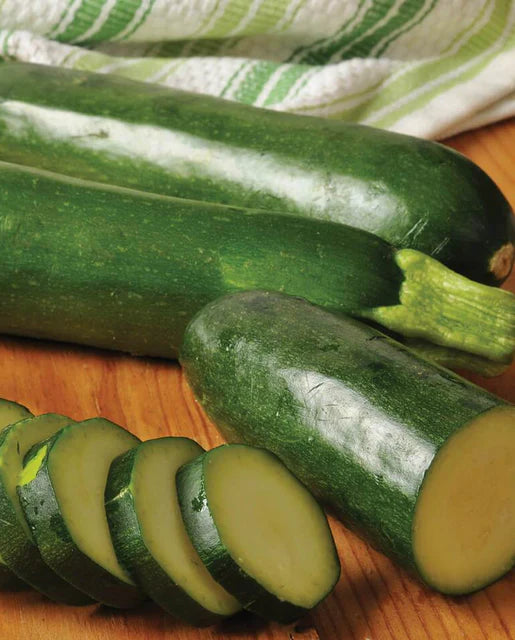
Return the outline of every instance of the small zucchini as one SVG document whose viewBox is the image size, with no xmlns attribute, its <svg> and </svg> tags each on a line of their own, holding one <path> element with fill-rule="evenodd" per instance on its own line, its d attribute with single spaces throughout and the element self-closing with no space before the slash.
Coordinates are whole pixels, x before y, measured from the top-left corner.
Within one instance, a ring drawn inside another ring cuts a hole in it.
<svg viewBox="0 0 515 640">
<path fill-rule="evenodd" d="M 448 594 L 463 594 L 482 588 L 509 571 L 515 559 L 515 495 L 514 488 L 515 432 L 515 407 L 423 358 L 371 327 L 342 315 L 336 316 L 305 301 L 277 293 L 248 292 L 229 295 L 206 306 L 188 326 L 180 358 L 189 382 L 208 414 L 229 441 L 241 441 L 266 448 L 275 453 L 308 488 L 373 545 L 420 575 L 431 587 Z"/>
<path fill-rule="evenodd" d="M 242 606 L 214 580 L 201 561 L 186 532 L 178 505 L 175 478 L 177 469 L 202 453 L 204 449 L 188 438 L 166 437 L 147 441 L 116 458 L 111 465 L 105 495 L 107 516 L 113 542 L 120 563 L 151 598 L 170 614 L 196 626 L 210 625 L 240 610 Z"/>
<path fill-rule="evenodd" d="M 7 566 L 20 578 L 49 598 L 58 602 L 74 605 L 91 604 L 91 599 L 64 580 L 45 563 L 36 545 L 30 528 L 25 518 L 16 490 L 18 476 L 22 468 L 24 456 L 39 441 L 47 438 L 66 425 L 72 422 L 70 418 L 56 414 L 46 414 L 35 417 L 27 418 L 14 423 L 0 432 L 0 517 L 2 524 L 0 531 L 0 553 Z"/>
<path fill-rule="evenodd" d="M 37 444 L 29 453 L 19 477 L 18 493 L 23 510 L 44 561 L 65 580 L 95 600 L 113 607 L 126 608 L 140 603 L 145 598 L 118 562 L 112 544 L 104 507 L 104 492 L 109 468 L 113 459 L 139 443 L 138 438 L 111 422 L 102 418 L 95 418 L 67 426 L 48 439 Z"/>
<path fill-rule="evenodd" d="M 178 497 L 185 524 L 191 540 L 203 562 L 214 578 L 247 609 L 267 619 L 285 623 L 292 622 L 314 607 L 330 593 L 339 578 L 340 566 L 330 529 L 324 512 L 308 491 L 273 454 L 265 450 L 243 445 L 222 445 L 196 458 L 179 469 L 177 476 Z"/>
</svg>

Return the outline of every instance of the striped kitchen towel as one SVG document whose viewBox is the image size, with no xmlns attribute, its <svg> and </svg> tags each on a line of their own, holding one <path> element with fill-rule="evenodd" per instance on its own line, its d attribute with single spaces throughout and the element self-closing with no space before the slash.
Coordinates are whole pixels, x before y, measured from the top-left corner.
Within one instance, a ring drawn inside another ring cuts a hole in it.
<svg viewBox="0 0 515 640">
<path fill-rule="evenodd" d="M 440 138 L 515 114 L 515 0 L 0 0 L 0 51 L 3 58 L 21 60 L 122 75 L 131 78 L 214 95 L 263 107 L 358 122 L 425 137 Z"/>
</svg>

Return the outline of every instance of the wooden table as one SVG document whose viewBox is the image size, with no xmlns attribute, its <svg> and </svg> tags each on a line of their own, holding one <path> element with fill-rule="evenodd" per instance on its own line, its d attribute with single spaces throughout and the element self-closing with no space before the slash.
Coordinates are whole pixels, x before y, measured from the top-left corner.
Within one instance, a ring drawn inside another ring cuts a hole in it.
<svg viewBox="0 0 515 640">
<path fill-rule="evenodd" d="M 216 638 L 235 640 L 351 640 L 458 640 L 505 640 L 515 638 L 515 572 L 490 587 L 471 596 L 458 598 L 444 597 L 429 590 L 333 520 L 331 524 L 342 561 L 342 577 L 334 593 L 307 620 L 289 628 L 265 624 L 245 614 L 214 628 L 199 630 L 189 628 L 161 612 L 156 606 L 149 603 L 133 611 L 121 612 L 102 607 L 71 608 L 51 603 L 34 592 L 0 593 L 0 640 L 205 640 Z M 35 413 L 60 412 L 78 420 L 100 414 L 124 426 L 144 439 L 172 434 L 194 437 L 207 449 L 221 443 L 222 439 L 195 402 L 178 366 L 171 362 L 138 359 L 118 354 L 34 341 L 0 337 L 0 396 L 23 403 Z M 515 124 L 511 121 L 455 137 L 448 143 L 480 164 L 499 185 L 515 207 Z M 489 380 L 475 378 L 476 382 L 515 403 L 515 369 L 513 365 L 505 375 Z M 515 272 L 506 286 L 515 292 Z"/>
</svg>

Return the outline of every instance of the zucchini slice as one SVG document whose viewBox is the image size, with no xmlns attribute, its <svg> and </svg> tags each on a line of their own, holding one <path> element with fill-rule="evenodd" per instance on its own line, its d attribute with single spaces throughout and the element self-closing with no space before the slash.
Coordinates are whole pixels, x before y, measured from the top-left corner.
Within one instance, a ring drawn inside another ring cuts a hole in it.
<svg viewBox="0 0 515 640">
<path fill-rule="evenodd" d="M 3 399 L 0 399 L 0 430 L 18 421 L 32 416 L 32 413 L 25 407 L 15 402 Z M 5 563 L 0 554 L 0 589 L 20 588 L 23 584 Z"/>
<path fill-rule="evenodd" d="M 214 580 L 201 561 L 186 532 L 179 507 L 175 483 L 177 469 L 201 454 L 203 450 L 197 443 L 187 438 L 166 437 L 145 442 L 116 459 L 110 469 L 106 491 L 106 511 L 115 549 L 121 563 L 150 597 L 169 613 L 195 626 L 207 626 L 241 609 L 241 605 Z"/>
<path fill-rule="evenodd" d="M 369 326 L 342 315 L 336 316 L 299 299 L 275 293 L 248 292 L 225 297 L 209 305 L 189 324 L 180 358 L 189 382 L 207 412 L 229 441 L 242 441 L 272 450 L 307 487 L 342 519 L 378 549 L 416 573 L 432 587 L 448 594 L 468 593 L 485 586 L 508 571 L 515 560 L 515 408 L 486 391 L 416 355 L 406 347 Z"/>
<path fill-rule="evenodd" d="M 214 578 L 240 601 L 245 608 L 267 619 L 285 623 L 292 622 L 314 607 L 331 592 L 339 577 L 340 566 L 331 532 L 324 512 L 308 491 L 273 454 L 265 450 L 243 445 L 222 445 L 200 456 L 180 469 L 177 475 L 178 497 L 187 531 L 202 560 Z"/>
<path fill-rule="evenodd" d="M 55 573 L 44 561 L 35 543 L 31 532 L 24 516 L 16 490 L 19 473 L 22 469 L 24 456 L 37 442 L 47 438 L 71 422 L 70 418 L 56 414 L 46 414 L 19 421 L 4 429 L 0 434 L 0 516 L 2 523 L 0 530 L 0 553 L 5 563 L 15 574 L 44 595 L 55 601 L 73 605 L 91 604 L 91 600 L 83 593 L 77 590 Z"/>
<path fill-rule="evenodd" d="M 19 477 L 18 491 L 23 508 L 43 558 L 52 569 L 70 583 L 96 600 L 112 607 L 125 608 L 139 604 L 144 597 L 117 560 L 110 536 L 104 505 L 104 494 L 109 468 L 113 459 L 139 443 L 139 439 L 122 428 L 103 418 L 94 418 L 68 426 L 32 450 Z"/>
<path fill-rule="evenodd" d="M 10 425 L 23 419 L 32 417 L 33 414 L 25 407 L 13 401 L 2 399 L 0 399 L 0 430 L 1 430 Z"/>
</svg>

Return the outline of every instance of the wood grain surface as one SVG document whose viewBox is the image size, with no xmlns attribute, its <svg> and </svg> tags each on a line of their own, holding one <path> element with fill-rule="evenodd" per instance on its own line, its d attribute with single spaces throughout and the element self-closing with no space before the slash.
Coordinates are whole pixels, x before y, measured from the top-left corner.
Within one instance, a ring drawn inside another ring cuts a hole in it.
<svg viewBox="0 0 515 640">
<path fill-rule="evenodd" d="M 126 613 L 102 607 L 71 608 L 51 603 L 32 591 L 0 593 L 0 640 L 205 640 L 225 638 L 229 640 L 458 640 L 506 640 L 515 638 L 515 572 L 486 589 L 468 597 L 450 598 L 432 592 L 367 545 L 333 519 L 331 523 L 342 563 L 342 577 L 334 592 L 310 617 L 291 627 L 267 624 L 245 614 L 212 628 L 201 630 L 190 628 L 166 615 L 151 603 Z M 34 413 L 61 412 L 76 420 L 100 414 L 126 427 L 143 439 L 173 434 L 192 437 L 208 449 L 223 441 L 194 400 L 178 366 L 171 362 L 136 358 L 102 351 L 0 336 L 0 396 L 26 404 Z M 471 158 L 484 168 L 500 186 L 515 207 L 515 121 L 510 121 L 452 138 L 448 143 Z M 515 402 L 515 369 L 514 365 L 499 378 L 487 380 L 474 376 L 476 382 L 511 402 Z M 505 287 L 515 292 L 514 273 Z"/>
</svg>

